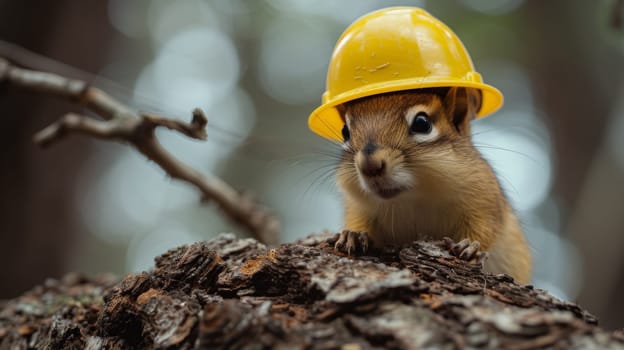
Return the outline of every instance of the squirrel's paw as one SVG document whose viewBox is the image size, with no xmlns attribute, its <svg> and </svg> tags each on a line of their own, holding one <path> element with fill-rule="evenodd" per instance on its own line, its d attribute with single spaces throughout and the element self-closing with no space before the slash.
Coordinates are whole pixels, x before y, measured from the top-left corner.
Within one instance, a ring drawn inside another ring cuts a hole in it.
<svg viewBox="0 0 624 350">
<path fill-rule="evenodd" d="M 334 246 L 335 250 L 345 253 L 350 256 L 350 255 L 360 253 L 366 253 L 368 249 L 370 244 L 370 240 L 366 232 L 358 232 L 347 230 L 345 230 L 338 234 L 337 240 Z"/>
<path fill-rule="evenodd" d="M 475 263 L 482 265 L 487 258 L 487 252 L 479 251 L 480 243 L 477 241 L 472 241 L 472 242 L 468 239 L 464 239 L 457 243 L 450 238 L 446 237 L 443 239 L 446 247 L 452 255 L 460 259 L 468 262 Z"/>
</svg>

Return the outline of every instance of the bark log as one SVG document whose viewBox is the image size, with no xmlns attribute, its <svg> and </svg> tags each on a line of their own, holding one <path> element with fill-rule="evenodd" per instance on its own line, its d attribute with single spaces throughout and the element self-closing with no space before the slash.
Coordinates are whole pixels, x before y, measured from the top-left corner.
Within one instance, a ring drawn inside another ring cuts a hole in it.
<svg viewBox="0 0 624 350">
<path fill-rule="evenodd" d="M 213 240 L 175 248 L 156 258 L 152 271 L 129 275 L 119 281 L 109 276 L 88 278 L 73 274 L 59 280 L 50 280 L 19 297 L 0 303 L 0 349 L 213 349 L 226 348 L 249 349 L 416 349 L 489 348 L 522 349 L 544 348 L 571 349 L 601 348 L 624 349 L 624 335 L 599 329 L 595 317 L 575 304 L 558 300 L 541 290 L 516 284 L 506 275 L 483 274 L 480 266 L 456 259 L 439 242 L 415 242 L 408 246 L 385 249 L 376 256 L 351 258 L 335 254 L 326 236 L 318 235 L 270 249 L 252 239 L 236 239 L 232 234 L 223 234 Z"/>
</svg>

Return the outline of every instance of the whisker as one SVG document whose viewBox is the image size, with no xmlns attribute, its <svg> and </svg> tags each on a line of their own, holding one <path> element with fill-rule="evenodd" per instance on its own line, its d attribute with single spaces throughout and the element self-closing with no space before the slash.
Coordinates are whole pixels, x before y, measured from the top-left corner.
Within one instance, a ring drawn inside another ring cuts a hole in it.
<svg viewBox="0 0 624 350">
<path fill-rule="evenodd" d="M 502 130 L 508 130 L 513 129 L 522 130 L 526 130 L 526 126 L 524 125 L 518 125 L 506 124 L 503 126 L 492 126 L 487 129 L 481 130 L 477 132 L 472 132 L 471 134 L 472 136 L 485 134 L 487 133 L 494 132 L 498 132 Z"/>
<path fill-rule="evenodd" d="M 542 166 L 544 165 L 531 156 L 527 154 L 520 151 L 515 150 L 489 144 L 475 143 L 474 146 L 478 149 L 484 148 L 485 149 L 490 149 L 509 152 L 518 155 L 522 156 L 538 165 Z"/>
<path fill-rule="evenodd" d="M 330 179 L 331 181 L 334 177 L 335 171 L 334 173 L 334 168 L 330 168 L 332 169 L 323 169 L 326 171 L 323 171 L 320 175 L 315 177 L 315 178 L 306 188 L 302 194 L 302 198 L 305 199 L 306 197 L 310 192 L 313 188 L 317 188 L 317 186 L 325 186 Z M 335 180 L 333 183 L 335 184 Z"/>
</svg>

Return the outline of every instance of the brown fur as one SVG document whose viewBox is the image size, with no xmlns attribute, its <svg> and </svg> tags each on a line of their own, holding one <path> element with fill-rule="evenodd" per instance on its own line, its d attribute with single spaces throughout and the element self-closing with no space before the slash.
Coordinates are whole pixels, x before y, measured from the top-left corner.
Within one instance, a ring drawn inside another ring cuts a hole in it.
<svg viewBox="0 0 624 350">
<path fill-rule="evenodd" d="M 340 106 L 341 115 L 349 119 L 350 140 L 337 172 L 338 183 L 344 195 L 345 230 L 367 232 L 374 245 L 393 243 L 400 244 L 423 238 L 439 239 L 447 235 L 457 241 L 466 238 L 480 242 L 481 249 L 490 252 L 485 268 L 494 273 L 506 272 L 522 283 L 529 283 L 531 271 L 531 259 L 527 245 L 517 220 L 501 189 L 493 171 L 472 144 L 470 133 L 470 122 L 479 106 L 479 95 L 475 91 L 453 87 L 448 93 L 430 90 L 393 93 L 364 98 Z M 412 177 L 415 183 L 395 197 L 384 199 L 363 189 L 357 174 L 366 157 L 385 162 L 387 173 L 404 168 Z M 405 118 L 406 109 L 418 104 L 426 104 L 431 119 L 439 134 L 437 139 L 430 142 L 416 142 L 409 134 L 409 126 Z M 373 153 L 365 156 L 361 150 L 366 144 L 371 142 L 379 146 Z"/>
</svg>

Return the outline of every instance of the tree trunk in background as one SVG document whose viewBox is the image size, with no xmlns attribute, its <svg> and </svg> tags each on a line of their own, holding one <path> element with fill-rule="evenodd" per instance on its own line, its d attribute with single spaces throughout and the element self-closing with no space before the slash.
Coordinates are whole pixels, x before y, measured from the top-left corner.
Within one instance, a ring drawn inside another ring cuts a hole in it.
<svg viewBox="0 0 624 350">
<path fill-rule="evenodd" d="M 562 208 L 562 234 L 573 242 L 585 259 L 583 288 L 578 299 L 579 303 L 598 315 L 609 315 L 602 324 L 607 328 L 621 328 L 624 323 L 624 312 L 614 312 L 613 305 L 621 305 L 622 289 L 617 287 L 623 269 L 620 249 L 604 249 L 611 247 L 619 247 L 624 227 L 619 215 L 611 210 L 622 206 L 597 195 L 604 186 L 622 186 L 622 181 L 611 175 L 595 173 L 605 169 L 615 169 L 611 164 L 597 164 L 602 161 L 610 162 L 609 156 L 604 154 L 604 143 L 617 99 L 621 94 L 618 84 L 622 79 L 622 52 L 610 45 L 602 30 L 608 30 L 610 2 L 600 5 L 596 2 L 526 1 L 524 18 L 530 18 L 531 31 L 522 31 L 525 36 L 522 45 L 529 44 L 526 50 L 527 54 L 540 52 L 528 58 L 536 103 L 546 112 L 556 154 L 554 191 Z M 599 184 L 591 181 L 598 178 L 603 182 Z M 531 33 L 537 37 L 525 37 Z"/>
<path fill-rule="evenodd" d="M 0 85 L 0 109 L 3 123 L 0 129 L 0 157 L 2 164 L 0 175 L 0 266 L 11 266 L 0 270 L 0 298 L 11 297 L 51 276 L 59 276 L 64 270 L 64 262 L 73 241 L 76 223 L 71 194 L 78 169 L 89 153 L 89 142 L 85 139 L 76 139 L 44 152 L 33 145 L 31 141 L 32 134 L 71 109 L 71 105 L 49 99 L 27 95 L 16 89 L 9 89 Z M 105 1 L 2 1 L 0 5 L 0 39 L 9 41 L 88 71 L 96 71 L 106 59 L 108 31 Z M 75 28 L 82 28 L 76 33 Z"/>
<path fill-rule="evenodd" d="M 550 129 L 556 154 L 556 180 L 554 184 L 554 191 L 561 200 L 565 210 L 571 210 L 576 204 L 580 190 L 586 179 L 592 159 L 601 143 L 617 94 L 615 87 L 620 77 L 611 70 L 621 64 L 621 58 L 598 37 L 600 33 L 587 29 L 596 25 L 587 26 L 577 25 L 586 21 L 599 21 L 595 2 L 534 2 L 528 1 L 525 6 L 527 13 L 524 17 L 531 19 L 532 30 L 523 33 L 537 36 L 526 38 L 523 44 L 533 44 L 526 49 L 529 56 L 533 52 L 540 52 L 527 58 L 533 83 L 533 92 L 537 103 L 547 114 L 547 123 Z M 600 66 L 593 66 L 587 63 L 600 62 Z M 553 27 L 552 21 L 556 18 L 558 25 Z M 568 11 L 561 11 L 562 6 L 569 7 Z M 599 61 L 594 57 L 601 57 Z"/>
</svg>

